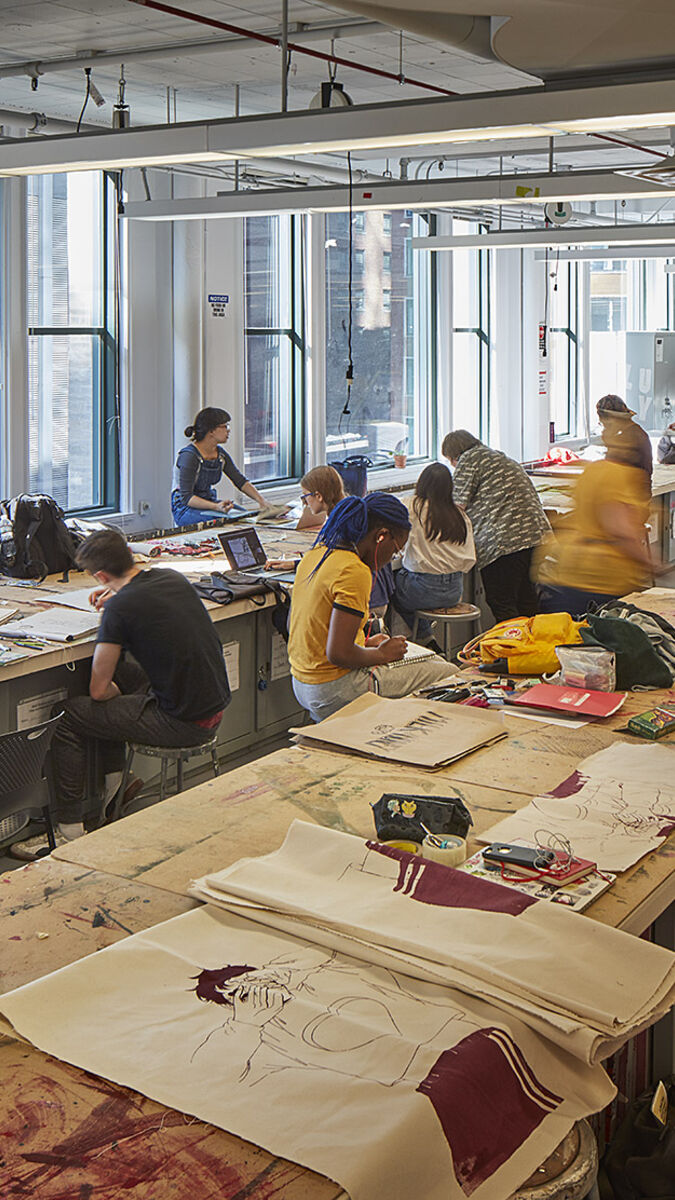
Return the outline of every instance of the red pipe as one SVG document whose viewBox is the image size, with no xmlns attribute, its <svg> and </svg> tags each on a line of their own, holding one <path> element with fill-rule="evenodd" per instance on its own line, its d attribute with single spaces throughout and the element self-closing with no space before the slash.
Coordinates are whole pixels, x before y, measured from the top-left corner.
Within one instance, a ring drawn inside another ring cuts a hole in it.
<svg viewBox="0 0 675 1200">
<path fill-rule="evenodd" d="M 599 133 L 591 133 L 591 137 L 626 147 L 662 158 L 667 159 L 671 157 L 669 154 L 626 140 Z"/>
<path fill-rule="evenodd" d="M 454 96 L 459 93 L 381 69 L 356 63 L 332 54 L 323 52 L 289 41 L 287 45 L 288 50 L 300 54 L 331 63 L 410 85 L 447 96 Z M 278 48 L 281 48 L 281 39 L 276 37 L 186 11 L 172 5 L 159 2 L 159 0 L 129 0 L 129 2 L 161 12 L 186 19 L 221 30 L 248 37 Z"/>
</svg>

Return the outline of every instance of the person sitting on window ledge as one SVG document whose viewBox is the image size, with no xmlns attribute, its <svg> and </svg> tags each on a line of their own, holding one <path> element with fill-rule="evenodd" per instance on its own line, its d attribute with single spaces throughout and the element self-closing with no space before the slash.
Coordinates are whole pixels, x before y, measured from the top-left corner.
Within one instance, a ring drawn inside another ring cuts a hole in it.
<svg viewBox="0 0 675 1200">
<path fill-rule="evenodd" d="M 171 506 L 176 527 L 219 519 L 232 507 L 232 501 L 218 499 L 216 489 L 224 474 L 237 489 L 264 508 L 266 503 L 263 497 L 238 469 L 224 447 L 230 435 L 230 414 L 221 408 L 207 407 L 198 412 L 192 425 L 185 427 L 185 436 L 193 440 L 179 451 L 175 465 Z"/>
<path fill-rule="evenodd" d="M 393 605 L 411 630 L 417 609 L 453 609 L 462 598 L 463 576 L 475 565 L 476 555 L 471 523 L 464 510 L 453 501 L 453 479 L 446 466 L 433 462 L 423 470 L 417 482 L 414 496 L 410 505 L 411 531 L 404 553 L 402 566 L 396 574 Z M 431 625 L 427 620 L 420 618 L 417 631 L 417 641 L 437 648 L 431 640 Z"/>
<path fill-rule="evenodd" d="M 92 574 L 101 585 L 89 597 L 93 606 L 103 611 L 93 658 L 88 696 L 78 696 L 68 701 L 51 746 L 55 780 L 57 845 L 84 834 L 85 789 L 88 744 L 94 740 L 99 743 L 100 760 L 106 775 L 123 770 L 126 741 L 170 747 L 199 745 L 212 739 L 231 696 L 220 639 L 197 593 L 182 575 L 170 569 L 142 569 L 136 565 L 124 537 L 113 529 L 92 533 L 77 552 L 77 565 Z M 12 844 L 13 856 L 31 860 L 46 848 L 46 836 Z M 122 662 L 122 651 L 129 651 L 136 662 Z"/>
<path fill-rule="evenodd" d="M 304 556 L 297 570 L 291 606 L 288 652 L 296 698 L 317 723 L 369 690 L 391 698 L 399 698 L 454 674 L 457 669 L 434 655 L 405 665 L 406 641 L 404 637 L 390 637 L 382 633 L 366 639 L 363 629 L 368 619 L 373 576 L 405 545 L 411 524 L 406 506 L 390 494 L 374 492 L 363 498 L 347 497 L 334 508 L 312 547 Z M 390 670 L 388 664 L 396 664 L 398 669 Z"/>
</svg>

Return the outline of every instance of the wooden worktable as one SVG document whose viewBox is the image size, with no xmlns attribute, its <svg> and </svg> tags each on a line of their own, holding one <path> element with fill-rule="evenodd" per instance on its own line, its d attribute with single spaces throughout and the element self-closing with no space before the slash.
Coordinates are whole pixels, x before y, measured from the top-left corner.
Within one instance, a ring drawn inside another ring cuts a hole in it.
<svg viewBox="0 0 675 1200">
<path fill-rule="evenodd" d="M 387 790 L 462 797 L 474 816 L 474 835 L 563 780 L 583 758 L 624 738 L 607 724 L 568 729 L 507 716 L 508 738 L 434 773 L 301 746 L 286 748 L 57 849 L 50 858 L 0 879 L 0 935 L 13 954 L 4 987 L 19 985 L 194 905 L 184 894 L 191 878 L 223 868 L 242 856 L 264 854 L 279 847 L 292 820 L 298 818 L 367 837 L 374 833 L 370 804 Z M 117 1200 L 122 1193 L 130 1200 L 337 1200 L 346 1195 L 336 1184 L 225 1133 L 46 1056 L 10 1034 L 0 1038 L 0 1067 L 8 1136 L 0 1156 L 0 1195 L 36 1196 L 41 1200 Z M 628 871 L 587 911 L 590 917 L 637 935 L 675 899 L 675 835 Z M 628 698 L 642 708 L 662 697 L 662 692 Z"/>
</svg>

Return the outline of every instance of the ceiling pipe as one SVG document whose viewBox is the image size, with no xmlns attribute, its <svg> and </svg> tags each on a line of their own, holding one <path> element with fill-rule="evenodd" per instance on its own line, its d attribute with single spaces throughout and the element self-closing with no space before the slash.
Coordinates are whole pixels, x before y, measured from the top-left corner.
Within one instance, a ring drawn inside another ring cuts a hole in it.
<svg viewBox="0 0 675 1200">
<path fill-rule="evenodd" d="M 87 65 L 126 62 L 133 60 L 151 61 L 155 59 L 169 58 L 176 54 L 222 53 L 258 45 L 258 37 L 237 36 L 226 38 L 201 39 L 196 41 L 179 41 L 162 45 L 142 48 L 136 46 L 107 51 L 88 50 L 69 57 L 0 64 L 0 79 L 27 75 L 36 80 L 48 73 L 64 71 Z M 315 25 L 290 27 L 295 41 L 299 43 L 353 36 L 391 32 L 389 27 L 379 22 L 365 21 L 359 22 L 351 21 L 341 23 L 337 21 L 330 23 L 322 22 Z M 275 29 L 264 35 L 274 40 L 281 37 L 280 33 Z"/>
<path fill-rule="evenodd" d="M 297 42 L 288 40 L 287 51 L 308 56 L 334 65 L 340 66 L 415 87 L 445 96 L 456 96 L 456 92 L 406 76 L 371 66 L 354 62 L 331 53 L 327 53 L 308 48 Z M 250 29 L 184 10 L 172 5 L 155 0 L 126 0 L 130 3 L 228 32 L 248 36 L 260 42 L 280 48 L 282 38 L 262 34 Z"/>
</svg>

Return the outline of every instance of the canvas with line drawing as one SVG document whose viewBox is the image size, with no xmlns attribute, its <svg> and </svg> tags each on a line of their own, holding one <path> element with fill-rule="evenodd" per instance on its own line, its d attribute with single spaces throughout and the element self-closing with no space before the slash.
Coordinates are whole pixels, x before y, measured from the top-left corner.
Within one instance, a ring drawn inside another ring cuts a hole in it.
<svg viewBox="0 0 675 1200">
<path fill-rule="evenodd" d="M 549 793 L 535 798 L 527 806 L 508 816 L 477 837 L 482 842 L 536 843 L 538 830 L 546 829 L 564 837 L 570 844 L 576 856 L 593 860 L 601 871 L 622 872 L 659 845 L 675 828 L 675 750 L 662 745 L 635 746 L 618 744 L 586 758 L 574 773 Z"/>
</svg>

